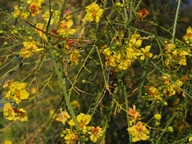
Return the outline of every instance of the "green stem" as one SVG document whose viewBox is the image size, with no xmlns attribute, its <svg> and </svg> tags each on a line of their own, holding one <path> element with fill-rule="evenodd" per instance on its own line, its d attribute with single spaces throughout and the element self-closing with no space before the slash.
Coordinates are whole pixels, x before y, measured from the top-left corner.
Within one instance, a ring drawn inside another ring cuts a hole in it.
<svg viewBox="0 0 192 144">
<path fill-rule="evenodd" d="M 126 110 L 129 111 L 128 101 L 126 89 L 126 85 L 124 85 L 124 96 L 125 100 Z M 127 120 L 128 128 L 130 127 L 129 120 L 129 115 L 130 114 L 126 113 Z M 130 133 L 129 134 L 129 143 L 132 144 L 132 137 Z"/>
<path fill-rule="evenodd" d="M 59 70 L 59 67 L 55 59 L 55 57 L 53 52 L 50 48 L 51 58 L 52 59 L 54 68 L 55 68 L 56 74 L 58 76 L 59 82 L 60 82 L 62 91 L 63 91 L 64 97 L 66 104 L 67 107 L 70 114 L 72 118 L 75 123 L 76 126 L 79 131 L 80 129 L 80 128 L 76 118 L 76 116 L 72 107 L 71 102 L 70 104 L 70 99 L 67 93 L 65 81 L 65 78 L 64 78 Z"/>
<path fill-rule="evenodd" d="M 175 17 L 173 30 L 172 39 L 172 43 L 174 43 L 174 41 L 176 30 L 177 21 L 180 7 L 181 3 L 181 0 L 179 0 L 178 3 L 176 12 Z"/>
</svg>

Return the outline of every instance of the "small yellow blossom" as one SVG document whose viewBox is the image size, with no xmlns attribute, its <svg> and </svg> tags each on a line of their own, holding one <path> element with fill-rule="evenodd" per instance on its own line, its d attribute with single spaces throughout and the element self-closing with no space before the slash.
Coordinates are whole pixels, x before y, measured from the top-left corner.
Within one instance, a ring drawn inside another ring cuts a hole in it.
<svg viewBox="0 0 192 144">
<path fill-rule="evenodd" d="M 91 128 L 91 132 L 87 132 L 92 135 L 90 135 L 90 140 L 94 142 L 97 142 L 98 138 L 102 136 L 103 135 L 103 131 L 102 128 L 101 128 L 97 126 L 96 128 L 94 127 Z"/>
<path fill-rule="evenodd" d="M 16 114 L 13 109 L 10 103 L 5 103 L 4 106 L 4 111 L 3 115 L 5 119 L 12 120 L 14 120 L 16 115 Z"/>
<path fill-rule="evenodd" d="M 11 99 L 16 100 L 14 101 L 18 104 L 23 100 L 28 98 L 29 96 L 29 94 L 26 90 L 26 88 L 27 84 L 25 83 L 16 82 L 12 82 L 10 86 L 9 87 L 10 90 L 8 91 L 5 97 L 9 99 Z"/>
<path fill-rule="evenodd" d="M 79 127 L 83 129 L 81 130 L 85 133 L 87 130 L 86 129 L 86 125 L 88 125 L 91 119 L 91 116 L 89 115 L 83 114 L 85 113 L 80 113 L 77 117 L 77 122 L 79 123 Z M 75 124 L 73 120 L 71 120 L 67 123 L 70 124 L 68 125 L 75 126 Z"/>
<path fill-rule="evenodd" d="M 60 23 L 59 28 L 58 26 L 57 33 L 59 33 L 59 34 L 64 36 L 73 35 L 76 31 L 76 30 L 71 28 L 73 25 L 73 20 L 65 21 L 67 20 L 62 20 Z"/>
<path fill-rule="evenodd" d="M 168 97 L 176 94 L 176 91 L 174 89 L 174 85 L 170 85 L 164 88 L 166 89 L 163 90 L 163 94 Z"/>
<path fill-rule="evenodd" d="M 73 100 L 71 103 L 71 104 L 74 110 L 75 109 L 80 107 L 80 104 L 77 100 Z"/>
<path fill-rule="evenodd" d="M 24 9 L 22 7 L 18 8 L 18 5 L 15 5 L 14 7 L 14 11 L 15 11 L 13 16 L 16 18 L 18 18 L 20 15 L 26 19 L 28 19 L 26 18 L 30 15 L 28 14 L 30 13 L 26 12 L 21 11 Z"/>
<path fill-rule="evenodd" d="M 38 7 L 42 5 L 41 4 L 45 1 L 43 0 L 27 0 L 27 3 L 31 5 L 32 4 L 36 4 Z"/>
<path fill-rule="evenodd" d="M 72 66 L 74 64 L 77 65 L 79 60 L 78 58 L 81 56 L 77 50 L 76 49 L 72 51 L 70 55 L 70 62 Z"/>
<path fill-rule="evenodd" d="M 67 121 L 68 118 L 69 120 L 70 116 L 67 111 L 62 111 L 62 107 L 60 110 L 60 112 L 57 118 L 56 119 L 56 120 L 62 122 L 65 126 L 65 122 Z"/>
<path fill-rule="evenodd" d="M 190 45 L 191 47 L 192 45 L 192 28 L 189 26 L 186 31 L 187 32 L 186 35 L 185 34 L 183 38 L 186 42 L 186 43 Z"/>
<path fill-rule="evenodd" d="M 48 42 L 47 38 L 43 32 L 38 30 L 36 30 L 41 38 L 42 38 L 47 42 Z M 39 23 L 35 26 L 41 30 L 44 30 L 44 24 L 40 23 Z"/>
<path fill-rule="evenodd" d="M 140 56 L 141 54 L 140 58 L 142 61 L 146 59 L 146 58 L 150 58 L 154 55 L 151 53 L 150 54 L 150 50 L 151 46 L 146 46 L 144 50 L 144 48 L 141 48 L 141 51 Z"/>
<path fill-rule="evenodd" d="M 103 12 L 103 10 L 99 8 L 99 7 L 95 2 L 93 3 L 85 8 L 85 9 L 87 13 L 85 16 L 85 20 L 88 21 L 93 21 L 96 20 L 94 21 L 99 22 L 99 20 Z"/>
<path fill-rule="evenodd" d="M 168 78 L 172 78 L 171 77 L 169 74 L 165 73 L 166 74 L 161 77 L 165 80 L 165 82 L 168 86 L 170 83 Z"/>
<path fill-rule="evenodd" d="M 139 111 L 136 110 L 136 106 L 134 105 L 133 104 L 133 109 L 131 108 L 130 107 L 128 112 L 129 116 L 129 120 L 131 126 L 132 124 L 133 123 L 140 119 L 141 116 Z"/>
<path fill-rule="evenodd" d="M 27 121 L 28 121 L 28 116 L 27 118 L 26 111 L 22 108 L 18 109 L 14 107 L 9 103 L 5 103 L 4 106 L 4 111 L 3 115 L 5 119 L 12 120 Z"/>
<path fill-rule="evenodd" d="M 189 137 L 189 142 L 192 142 L 192 137 Z"/>
<path fill-rule="evenodd" d="M 148 136 L 150 132 L 149 131 L 146 127 L 145 125 L 144 125 L 139 121 L 137 124 L 127 129 L 129 133 L 133 136 L 133 142 L 135 142 L 139 141 L 144 140 L 144 141 L 149 139 L 151 137 Z"/>
<path fill-rule="evenodd" d="M 60 14 L 58 10 L 55 10 L 51 9 L 52 14 L 53 13 L 51 18 L 50 25 L 52 25 L 54 21 L 55 21 L 57 24 L 60 18 L 59 14 L 60 16 Z M 47 20 L 47 24 L 48 23 L 50 16 L 50 11 L 48 10 L 44 13 L 43 18 L 46 22 Z"/>
<path fill-rule="evenodd" d="M 42 11 L 43 10 L 39 10 L 39 6 L 35 4 L 31 4 L 29 7 L 29 12 L 30 10 L 31 14 L 33 17 L 37 14 L 41 13 Z"/>
<path fill-rule="evenodd" d="M 10 87 L 12 82 L 14 81 L 12 80 L 6 80 L 3 85 L 3 88 Z"/>
<path fill-rule="evenodd" d="M 22 57 L 27 58 L 32 56 L 34 52 L 35 53 L 36 53 L 44 49 L 40 48 L 42 49 L 40 49 L 37 47 L 36 42 L 32 40 L 33 41 L 29 41 L 23 42 L 24 48 L 23 47 L 20 51 L 20 57 Z"/>
<path fill-rule="evenodd" d="M 163 92 L 165 96 L 171 96 L 177 94 L 175 93 L 179 93 L 182 91 L 176 86 L 178 85 L 180 88 L 183 84 L 184 83 L 178 80 L 175 82 L 176 84 L 170 84 L 166 86 Z"/>
<path fill-rule="evenodd" d="M 14 17 L 17 18 L 21 15 L 22 12 L 19 8 L 18 10 L 18 5 L 15 5 L 14 8 L 15 12 Z"/>
<path fill-rule="evenodd" d="M 153 100 L 162 100 L 162 97 L 161 99 L 160 94 L 157 88 L 153 87 L 150 87 L 148 93 L 150 95 L 150 99 Z"/>
<path fill-rule="evenodd" d="M 76 144 L 76 143 L 79 139 L 78 135 L 73 132 L 72 130 L 68 129 L 66 129 L 67 133 L 64 138 L 65 141 L 63 141 L 67 144 Z"/>
</svg>

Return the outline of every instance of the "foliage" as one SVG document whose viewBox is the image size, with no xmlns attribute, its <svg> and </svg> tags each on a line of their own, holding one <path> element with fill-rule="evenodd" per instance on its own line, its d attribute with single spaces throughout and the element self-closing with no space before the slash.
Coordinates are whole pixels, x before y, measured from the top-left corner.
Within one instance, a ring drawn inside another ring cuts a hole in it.
<svg viewBox="0 0 192 144">
<path fill-rule="evenodd" d="M 5 19 L 0 22 L 1 28 L 0 32 L 2 44 L 0 50 L 0 66 L 1 72 L 0 77 L 1 101 L 3 105 L 1 109 L 0 140 L 5 143 L 65 143 L 69 144 L 82 143 L 153 143 L 183 143 L 192 141 L 191 128 L 191 107 L 192 92 L 191 85 L 192 77 L 191 73 L 192 59 L 192 29 L 189 25 L 184 33 L 177 36 L 180 12 L 182 5 L 181 0 L 176 1 L 174 13 L 174 19 L 171 24 L 157 19 L 158 13 L 155 9 L 156 4 L 149 0 L 150 8 L 146 7 L 148 3 L 140 0 L 115 0 L 79 1 L 73 0 L 69 1 L 63 0 L 20 0 L 11 13 L 3 10 L 1 12 Z M 171 1 L 167 1 L 166 8 L 171 7 Z"/>
</svg>

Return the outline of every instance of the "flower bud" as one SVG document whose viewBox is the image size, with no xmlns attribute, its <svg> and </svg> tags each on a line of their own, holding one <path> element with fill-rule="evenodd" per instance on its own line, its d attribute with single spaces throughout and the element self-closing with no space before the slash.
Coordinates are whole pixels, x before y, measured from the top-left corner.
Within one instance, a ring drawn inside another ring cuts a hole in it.
<svg viewBox="0 0 192 144">
<path fill-rule="evenodd" d="M 172 133 L 174 131 L 172 126 L 169 126 L 167 129 L 168 131 Z"/>
<path fill-rule="evenodd" d="M 164 106 L 167 106 L 168 104 L 165 100 L 163 103 Z"/>
<path fill-rule="evenodd" d="M 162 114 L 155 114 L 154 117 L 155 119 L 160 120 L 162 116 L 160 115 Z"/>
<path fill-rule="evenodd" d="M 115 5 L 118 7 L 122 6 L 121 5 L 120 1 L 119 3 L 118 1 Z"/>
<path fill-rule="evenodd" d="M 156 122 L 155 124 L 157 127 L 160 126 L 160 122 Z"/>
</svg>

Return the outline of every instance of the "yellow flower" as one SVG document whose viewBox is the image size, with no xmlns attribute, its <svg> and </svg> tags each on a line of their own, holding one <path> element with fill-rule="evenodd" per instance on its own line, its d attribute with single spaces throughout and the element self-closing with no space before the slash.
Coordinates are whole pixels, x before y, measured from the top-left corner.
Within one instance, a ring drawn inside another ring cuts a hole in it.
<svg viewBox="0 0 192 144">
<path fill-rule="evenodd" d="M 44 49 L 40 48 L 42 49 L 40 49 L 37 47 L 36 42 L 32 40 L 33 41 L 29 41 L 23 42 L 24 48 L 23 47 L 20 51 L 20 57 L 22 57 L 27 58 L 32 56 L 34 52 L 35 53 L 36 53 Z"/>
<path fill-rule="evenodd" d="M 58 20 L 59 22 L 60 16 L 59 17 L 60 14 L 58 10 L 52 10 L 51 8 L 51 12 L 53 12 L 50 23 L 51 26 L 55 20 L 57 24 Z M 46 22 L 47 20 L 47 24 L 48 23 L 50 16 L 50 12 L 48 9 L 43 16 L 43 18 Z"/>
<path fill-rule="evenodd" d="M 186 43 L 190 45 L 191 47 L 192 45 L 192 28 L 190 26 L 187 28 L 187 31 L 186 36 L 185 34 L 183 38 L 186 42 Z"/>
<path fill-rule="evenodd" d="M 155 100 L 162 100 L 162 97 L 161 99 L 160 94 L 157 88 L 154 87 L 150 87 L 148 92 L 150 96 L 150 99 Z"/>
<path fill-rule="evenodd" d="M 71 28 L 73 25 L 73 20 L 65 21 L 67 20 L 62 20 L 60 23 L 59 28 L 58 26 L 57 33 L 59 33 L 59 34 L 64 36 L 73 35 L 76 31 L 76 30 Z"/>
<path fill-rule="evenodd" d="M 89 115 L 85 115 L 84 113 L 80 113 L 77 117 L 77 122 L 79 123 L 79 127 L 83 129 L 81 130 L 85 133 L 87 130 L 86 129 L 86 125 L 88 125 L 91 119 L 91 116 Z M 67 123 L 71 126 L 75 126 L 75 124 L 73 120 L 71 120 Z"/>
<path fill-rule="evenodd" d="M 85 16 L 85 20 L 88 21 L 93 21 L 96 20 L 94 21 L 99 22 L 99 20 L 103 12 L 103 10 L 99 8 L 99 7 L 95 2 L 93 3 L 85 8 L 85 9 L 87 13 Z"/>
<path fill-rule="evenodd" d="M 102 136 L 103 135 L 103 131 L 102 128 L 101 128 L 97 126 L 96 128 L 94 127 L 91 128 L 91 132 L 87 132 L 92 135 L 90 135 L 90 140 L 94 142 L 97 142 L 98 138 Z"/>
<path fill-rule="evenodd" d="M 18 5 L 15 5 L 14 8 L 15 12 L 14 17 L 17 18 L 21 15 L 22 12 L 19 8 L 18 10 Z"/>
<path fill-rule="evenodd" d="M 14 111 L 10 103 L 5 103 L 4 106 L 4 110 L 3 114 L 4 118 L 10 120 L 14 120 L 15 118 L 16 113 Z"/>
<path fill-rule="evenodd" d="M 43 0 L 27 0 L 27 3 L 31 5 L 32 4 L 36 4 L 38 7 L 42 5 L 41 4 L 45 1 Z"/>
<path fill-rule="evenodd" d="M 12 141 L 8 139 L 5 139 L 3 144 L 12 144 Z"/>
<path fill-rule="evenodd" d="M 174 84 L 174 85 L 173 89 L 178 93 L 182 92 L 181 91 L 178 87 Z M 177 81 L 175 82 L 180 88 L 183 84 L 183 82 L 179 80 L 175 80 Z"/>
<path fill-rule="evenodd" d="M 65 122 L 67 121 L 68 118 L 69 120 L 70 116 L 67 112 L 68 111 L 62 111 L 62 107 L 60 110 L 60 112 L 57 118 L 56 119 L 56 120 L 62 122 L 65 126 Z"/>
<path fill-rule="evenodd" d="M 12 82 L 10 86 L 9 87 L 10 89 L 7 93 L 5 97 L 9 99 L 11 99 L 15 100 L 15 101 L 18 105 L 23 99 L 27 99 L 29 96 L 29 94 L 26 90 L 26 88 L 27 84 L 25 83 L 16 82 Z"/>
<path fill-rule="evenodd" d="M 192 142 L 192 137 L 189 137 L 189 142 Z"/>
<path fill-rule="evenodd" d="M 10 105 L 12 104 L 8 103 L 5 103 L 4 106 L 4 112 L 3 114 L 5 119 L 12 120 L 27 121 L 28 121 L 28 116 L 27 118 L 26 111 L 22 108 L 18 109 Z"/>
<path fill-rule="evenodd" d="M 135 38 L 131 38 L 130 40 L 129 47 L 136 47 L 137 48 L 141 46 L 142 42 L 142 40 L 138 40 Z"/>
<path fill-rule="evenodd" d="M 151 53 L 150 54 L 150 50 L 151 46 L 146 46 L 144 50 L 144 48 L 141 48 L 141 51 L 140 56 L 141 54 L 140 58 L 142 61 L 146 59 L 146 58 L 150 58 L 154 55 Z"/>
<path fill-rule="evenodd" d="M 169 96 L 175 95 L 176 93 L 175 88 L 174 90 L 174 85 L 169 85 L 164 89 L 163 94 L 168 97 Z"/>
<path fill-rule="evenodd" d="M 73 109 L 79 108 L 80 107 L 80 103 L 76 100 L 74 100 L 71 102 Z"/>
<path fill-rule="evenodd" d="M 14 81 L 12 80 L 6 80 L 4 83 L 3 88 L 10 87 L 12 82 Z"/>
<path fill-rule="evenodd" d="M 77 65 L 79 60 L 78 58 L 81 56 L 77 50 L 76 49 L 72 51 L 70 55 L 70 62 L 72 66 L 74 64 Z"/>
<path fill-rule="evenodd" d="M 144 125 L 139 121 L 137 124 L 127 129 L 129 133 L 133 136 L 133 142 L 135 142 L 143 140 L 147 140 L 151 137 L 148 136 L 150 132 L 149 131 L 146 127 L 145 125 Z"/>
<path fill-rule="evenodd" d="M 165 80 L 165 82 L 168 86 L 170 83 L 168 78 L 172 78 L 171 77 L 169 74 L 165 73 L 166 74 L 161 77 Z"/>
<path fill-rule="evenodd" d="M 78 135 L 73 132 L 72 130 L 68 129 L 66 129 L 67 133 L 65 137 L 64 138 L 66 144 L 76 144 L 76 143 L 79 139 Z"/>
<path fill-rule="evenodd" d="M 175 44 L 171 43 L 168 43 L 166 40 L 165 42 L 166 46 L 165 47 L 165 51 L 166 49 L 165 54 L 170 54 L 175 48 L 176 47 Z"/>
<path fill-rule="evenodd" d="M 37 14 L 41 13 L 42 11 L 43 10 L 39 10 L 39 6 L 35 4 L 31 4 L 29 7 L 29 11 L 30 11 L 33 17 Z"/>
<path fill-rule="evenodd" d="M 28 12 L 22 12 L 23 8 L 22 7 L 18 8 L 18 5 L 15 5 L 14 7 L 14 11 L 15 11 L 13 16 L 16 18 L 18 18 L 20 15 L 23 16 L 26 20 L 29 14 Z"/>
<path fill-rule="evenodd" d="M 44 33 L 38 30 L 36 30 L 41 38 L 42 38 L 47 42 L 48 42 L 47 38 Z M 39 23 L 35 26 L 41 30 L 44 30 L 44 27 L 43 29 L 44 25 L 45 24 Z"/>
<path fill-rule="evenodd" d="M 139 118 L 140 119 L 141 116 L 139 111 L 136 110 L 136 106 L 134 105 L 133 104 L 133 109 L 131 108 L 130 107 L 128 112 L 129 116 L 129 121 L 131 126 L 132 124 L 132 123 L 136 122 Z"/>
</svg>

